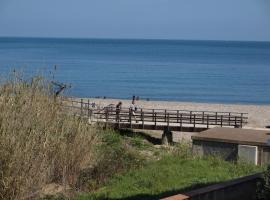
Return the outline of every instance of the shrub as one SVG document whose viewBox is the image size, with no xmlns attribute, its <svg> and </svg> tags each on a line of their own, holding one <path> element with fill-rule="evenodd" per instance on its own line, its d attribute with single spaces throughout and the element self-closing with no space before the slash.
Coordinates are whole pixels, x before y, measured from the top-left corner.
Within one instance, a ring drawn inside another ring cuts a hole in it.
<svg viewBox="0 0 270 200">
<path fill-rule="evenodd" d="M 267 170 L 263 173 L 263 177 L 261 181 L 258 183 L 257 192 L 257 199 L 260 200 L 269 200 L 270 198 L 270 164 L 267 168 Z"/>
<path fill-rule="evenodd" d="M 40 191 L 45 184 L 55 183 L 60 184 L 68 188 L 76 189 L 81 170 L 89 167 L 95 164 L 97 153 L 96 147 L 99 142 L 96 129 L 92 127 L 79 118 L 68 114 L 64 111 L 60 101 L 53 97 L 51 85 L 40 77 L 33 78 L 30 83 L 14 77 L 0 85 L 0 183 L 0 199 L 11 200 L 30 198 L 38 198 Z"/>
<path fill-rule="evenodd" d="M 127 140 L 120 135 L 119 133 L 112 130 L 106 130 L 108 131 L 103 131 L 102 136 L 102 143 L 99 147 L 99 159 L 94 167 L 85 171 L 82 176 L 83 185 L 88 182 L 88 188 L 86 188 L 86 191 L 92 191 L 97 189 L 101 186 L 105 185 L 114 175 L 122 173 L 127 171 L 131 169 L 138 168 L 144 164 L 144 160 L 140 154 L 133 148 L 129 145 Z"/>
</svg>

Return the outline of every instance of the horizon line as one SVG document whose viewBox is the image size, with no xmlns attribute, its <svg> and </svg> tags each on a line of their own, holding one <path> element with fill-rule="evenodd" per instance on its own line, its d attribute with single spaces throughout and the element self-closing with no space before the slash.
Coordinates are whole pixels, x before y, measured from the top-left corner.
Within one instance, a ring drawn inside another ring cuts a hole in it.
<svg viewBox="0 0 270 200">
<path fill-rule="evenodd" d="M 188 39 L 164 38 L 130 38 L 108 37 L 68 37 L 62 36 L 64 37 L 52 36 L 47 36 L 49 37 L 41 36 L 1 36 L 0 34 L 0 38 L 16 38 L 35 39 L 64 39 L 83 40 L 147 40 L 166 41 L 205 41 L 228 42 L 268 42 L 266 43 L 270 42 L 270 40 L 234 40 L 210 39 Z"/>
</svg>

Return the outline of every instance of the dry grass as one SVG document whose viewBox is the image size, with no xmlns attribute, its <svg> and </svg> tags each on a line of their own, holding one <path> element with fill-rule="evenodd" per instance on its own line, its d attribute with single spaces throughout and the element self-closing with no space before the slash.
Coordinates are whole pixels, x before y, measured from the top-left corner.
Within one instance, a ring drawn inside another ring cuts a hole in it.
<svg viewBox="0 0 270 200">
<path fill-rule="evenodd" d="M 0 199 L 10 200 L 29 199 L 37 199 L 43 186 L 52 183 L 56 183 L 75 190 L 78 186 L 78 180 L 81 170 L 95 164 L 97 155 L 96 146 L 100 140 L 97 136 L 97 130 L 82 120 L 73 116 L 69 116 L 64 112 L 60 102 L 51 95 L 51 85 L 42 79 L 38 78 L 34 78 L 31 82 L 27 82 L 13 78 L 0 85 L 0 187 Z"/>
</svg>

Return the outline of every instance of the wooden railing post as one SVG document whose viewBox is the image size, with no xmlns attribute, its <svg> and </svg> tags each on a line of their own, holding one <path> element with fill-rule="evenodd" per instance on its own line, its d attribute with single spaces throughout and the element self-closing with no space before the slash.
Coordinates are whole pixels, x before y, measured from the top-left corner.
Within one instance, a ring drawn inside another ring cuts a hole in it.
<svg viewBox="0 0 270 200">
<path fill-rule="evenodd" d="M 165 108 L 165 113 L 164 122 L 166 122 L 167 114 L 167 110 Z"/>
<path fill-rule="evenodd" d="M 194 118 L 193 125 L 195 129 L 196 126 L 196 114 L 194 114 Z"/>
<path fill-rule="evenodd" d="M 154 121 L 154 115 L 155 111 L 156 110 L 152 109 L 152 121 Z"/>
<path fill-rule="evenodd" d="M 190 124 L 192 124 L 192 111 L 190 111 Z"/>
<path fill-rule="evenodd" d="M 117 119 L 118 117 L 117 121 L 117 125 L 118 129 L 120 129 L 121 119 L 121 109 L 119 110 L 116 109 L 118 108 L 115 109 L 116 115 Z"/>
<path fill-rule="evenodd" d="M 215 118 L 215 123 L 217 126 L 217 113 L 216 111 Z"/>
<path fill-rule="evenodd" d="M 209 128 L 209 115 L 207 115 L 207 128 Z"/>
<path fill-rule="evenodd" d="M 109 115 L 108 117 L 109 113 L 108 114 L 109 111 L 107 107 L 105 110 L 106 119 L 105 126 L 107 129 L 108 121 Z"/>
<path fill-rule="evenodd" d="M 142 129 L 144 129 L 144 113 L 142 111 Z"/>
<path fill-rule="evenodd" d="M 89 119 L 90 119 L 90 100 L 88 98 L 87 110 L 87 114 Z"/>
<path fill-rule="evenodd" d="M 180 131 L 182 131 L 182 124 L 183 120 L 182 122 L 183 118 L 182 119 L 183 116 L 181 112 L 180 117 Z"/>
<path fill-rule="evenodd" d="M 223 127 L 223 115 L 221 115 L 221 127 Z"/>
<path fill-rule="evenodd" d="M 204 116 L 205 112 L 203 110 L 202 122 L 203 125 L 204 123 Z"/>
<path fill-rule="evenodd" d="M 241 129 L 243 126 L 243 113 L 241 113 L 241 118 L 240 125 Z"/>
<path fill-rule="evenodd" d="M 81 99 L 81 118 L 83 114 L 83 99 Z"/>
<path fill-rule="evenodd" d="M 237 116 L 235 116 L 235 129 L 237 126 Z"/>
<path fill-rule="evenodd" d="M 129 111 L 129 118 L 130 124 L 130 128 L 132 128 L 132 112 L 130 108 Z"/>
<path fill-rule="evenodd" d="M 177 110 L 177 123 L 179 123 L 179 110 Z"/>
<path fill-rule="evenodd" d="M 155 129 L 157 129 L 157 113 L 155 111 Z"/>
<path fill-rule="evenodd" d="M 170 123 L 170 114 L 168 112 L 167 117 L 167 127 L 169 127 Z"/>
</svg>

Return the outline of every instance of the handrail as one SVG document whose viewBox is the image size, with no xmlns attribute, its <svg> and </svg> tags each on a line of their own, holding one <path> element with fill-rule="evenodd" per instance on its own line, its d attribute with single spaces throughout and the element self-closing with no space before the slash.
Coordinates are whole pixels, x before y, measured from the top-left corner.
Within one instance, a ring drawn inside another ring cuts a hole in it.
<svg viewBox="0 0 270 200">
<path fill-rule="evenodd" d="M 140 121 L 144 126 L 144 122 L 151 122 L 156 124 L 158 122 L 163 122 L 169 124 L 174 123 L 180 123 L 180 127 L 183 124 L 193 124 L 195 128 L 197 124 L 203 124 L 208 126 L 210 125 L 231 126 L 238 127 L 242 127 L 243 125 L 248 123 L 248 118 L 246 115 L 249 113 L 229 112 L 203 111 L 179 110 L 161 109 L 139 108 L 135 113 L 136 121 Z M 62 101 L 68 103 L 64 106 L 71 108 L 80 110 L 80 115 L 86 115 L 90 117 L 93 115 L 98 115 L 97 118 L 106 120 L 106 122 L 113 119 L 117 123 L 122 122 L 116 120 L 120 117 L 124 120 L 132 120 L 132 114 L 130 108 L 124 107 L 118 111 L 114 105 L 112 104 L 104 107 L 96 108 L 93 103 L 89 103 L 89 99 L 86 103 L 82 98 L 80 101 L 66 99 Z M 76 106 L 73 104 L 77 104 Z M 87 113 L 85 114 L 85 110 Z M 129 125 L 132 126 L 132 124 Z"/>
<path fill-rule="evenodd" d="M 215 113 L 233 114 L 247 114 L 249 113 L 241 112 L 242 113 L 238 112 L 228 112 L 216 111 L 212 111 L 198 110 L 194 111 L 188 110 L 179 109 L 181 110 L 164 109 L 155 109 L 147 108 L 143 108 L 143 110 L 150 110 L 163 111 L 167 110 L 165 111 L 175 112 L 179 111 L 186 112 L 200 112 Z M 63 100 L 63 101 L 76 103 L 80 104 L 82 103 L 81 101 L 73 100 L 65 100 L 67 99 Z M 83 101 L 83 104 L 87 105 L 89 103 Z M 124 107 L 121 109 L 129 109 L 128 107 Z M 108 107 L 106 106 L 102 107 L 104 108 Z M 142 108 L 137 108 L 140 109 Z"/>
</svg>

